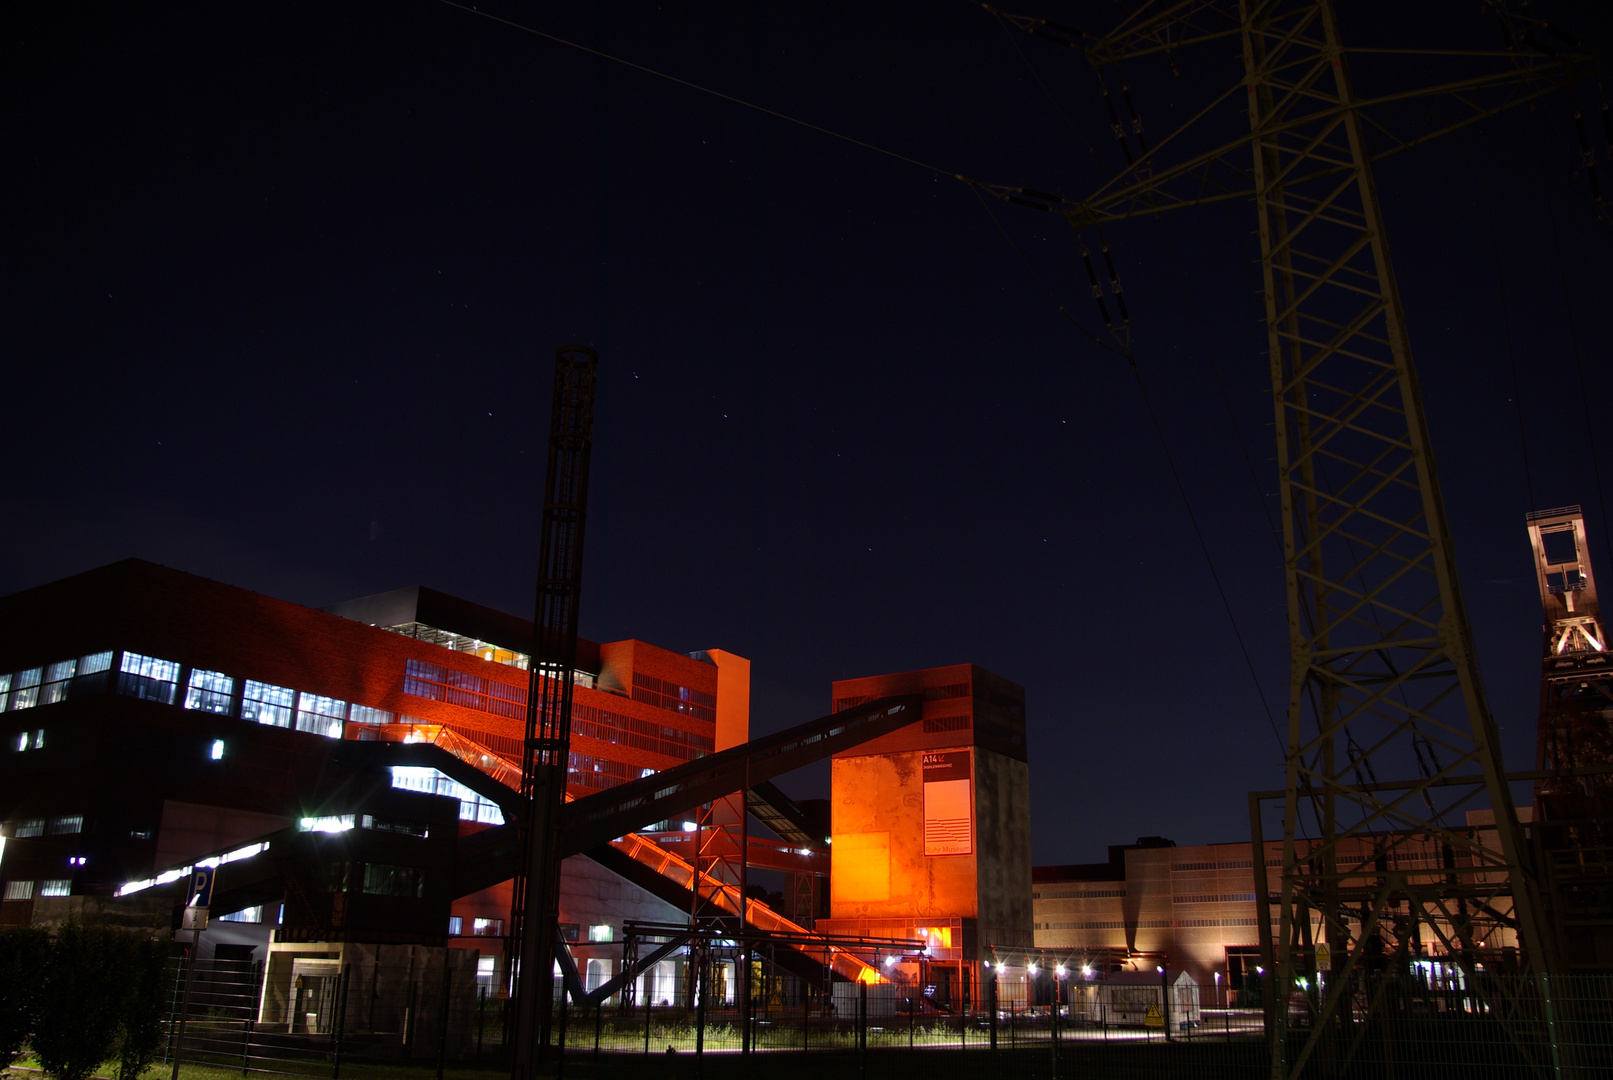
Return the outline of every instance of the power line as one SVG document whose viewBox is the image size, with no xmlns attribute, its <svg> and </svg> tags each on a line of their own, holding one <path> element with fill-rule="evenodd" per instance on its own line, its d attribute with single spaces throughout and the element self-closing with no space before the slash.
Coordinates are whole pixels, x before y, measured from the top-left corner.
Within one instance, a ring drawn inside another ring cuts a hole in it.
<svg viewBox="0 0 1613 1080">
<path fill-rule="evenodd" d="M 930 171 L 951 177 L 970 186 L 975 186 L 980 182 L 911 157 L 743 99 L 555 35 L 451 0 L 438 0 L 443 4 L 547 40 L 727 101 Z"/>
</svg>

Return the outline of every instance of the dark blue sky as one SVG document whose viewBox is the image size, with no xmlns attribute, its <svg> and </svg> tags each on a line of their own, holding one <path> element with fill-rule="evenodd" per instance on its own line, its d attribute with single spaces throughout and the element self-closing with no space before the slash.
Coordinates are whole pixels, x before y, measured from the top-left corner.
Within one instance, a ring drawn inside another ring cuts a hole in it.
<svg viewBox="0 0 1613 1080">
<path fill-rule="evenodd" d="M 431 1 L 350 4 L 41 6 L 8 16 L 6 80 L 5 509 L 0 514 L 0 591 L 11 592 L 132 554 L 311 605 L 420 582 L 515 612 L 530 610 L 553 347 L 591 342 L 603 355 L 582 629 L 596 640 L 635 636 L 679 650 L 722 646 L 755 660 L 755 729 L 768 731 L 827 712 L 831 679 L 973 660 L 1027 687 L 1038 862 L 1084 861 L 1144 833 L 1199 843 L 1247 836 L 1246 790 L 1281 785 L 1279 748 L 1125 363 L 1073 332 L 1041 287 L 1092 322 L 1073 234 L 1058 218 L 980 200 L 948 172 L 1082 196 L 1117 166 L 1096 83 L 1079 54 L 1020 35 L 970 3 L 689 5 L 492 3 L 488 10 L 900 153 L 943 171 L 911 165 Z M 1534 506 L 1586 503 L 1599 570 L 1607 547 L 1587 427 L 1608 414 L 1613 237 L 1582 194 L 1571 109 L 1595 110 L 1595 88 L 1584 87 L 1384 163 L 1378 175 L 1479 650 L 1511 769 L 1532 765 L 1540 619 L 1521 516 L 1532 506 L 1522 447 L 1531 455 Z M 1136 355 L 1271 709 L 1283 708 L 1287 657 L 1267 395 L 1251 206 L 1237 202 L 1109 231 L 1132 311 Z M 1350 42 L 1493 44 L 1475 4 L 1351 4 L 1343 17 Z M 1148 130 L 1165 132 L 1240 73 L 1234 47 L 1212 46 L 1204 61 L 1127 72 Z M 1600 46 L 1613 39 L 1605 9 L 1587 1 L 1534 7 Z M 1101 31 L 1122 9 L 1093 0 L 1024 10 Z M 1597 427 L 1602 472 L 1613 478 L 1613 432 Z M 1505 328 L 1521 385 L 1521 437 Z"/>
</svg>

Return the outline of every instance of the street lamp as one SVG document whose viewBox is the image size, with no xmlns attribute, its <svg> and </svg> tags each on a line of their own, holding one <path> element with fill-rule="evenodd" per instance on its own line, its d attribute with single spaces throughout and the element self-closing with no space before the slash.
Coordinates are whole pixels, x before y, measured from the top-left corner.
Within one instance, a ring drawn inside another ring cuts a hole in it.
<svg viewBox="0 0 1613 1080">
<path fill-rule="evenodd" d="M 1218 1005 L 1224 1008 L 1222 1001 L 1220 982 L 1220 973 L 1218 970 L 1213 973 L 1216 990 L 1216 998 Z"/>
</svg>

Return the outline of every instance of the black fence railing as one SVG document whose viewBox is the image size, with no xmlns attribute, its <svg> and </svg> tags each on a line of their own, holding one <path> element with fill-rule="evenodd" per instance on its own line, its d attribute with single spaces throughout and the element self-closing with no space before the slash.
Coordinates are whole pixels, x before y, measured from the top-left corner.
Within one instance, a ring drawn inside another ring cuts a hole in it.
<svg viewBox="0 0 1613 1080">
<path fill-rule="evenodd" d="M 724 1000 L 699 1008 L 657 1003 L 584 1007 L 556 1004 L 551 1020 L 551 1056 L 564 1048 L 566 1067 L 593 1076 L 687 1075 L 691 1065 L 703 1076 L 741 1075 L 765 1068 L 772 1080 L 854 1070 L 862 1076 L 909 1075 L 1034 1078 L 1268 1078 L 1274 1043 L 1261 1010 L 1200 1008 L 1166 1028 L 1162 1018 L 1116 1022 L 1104 1005 L 1012 1005 L 952 1014 L 911 1008 L 897 986 L 838 986 L 832 994 L 755 1001 L 747 1012 Z M 508 1068 L 504 1041 L 511 1010 L 467 969 L 427 967 L 410 978 L 370 965 L 338 966 L 332 961 L 266 976 L 261 964 L 199 963 L 190 975 L 189 1008 L 182 1008 L 182 970 L 170 1009 L 166 1060 L 221 1073 L 363 1078 L 409 1072 Z M 1307 1074 L 1349 1080 L 1422 1078 L 1534 1080 L 1613 1076 L 1613 978 L 1494 978 L 1470 992 L 1435 991 L 1413 979 L 1376 985 L 1372 1016 L 1312 1029 L 1301 994 L 1290 1003 L 1283 1044 L 1290 1065 L 1308 1054 Z"/>
</svg>

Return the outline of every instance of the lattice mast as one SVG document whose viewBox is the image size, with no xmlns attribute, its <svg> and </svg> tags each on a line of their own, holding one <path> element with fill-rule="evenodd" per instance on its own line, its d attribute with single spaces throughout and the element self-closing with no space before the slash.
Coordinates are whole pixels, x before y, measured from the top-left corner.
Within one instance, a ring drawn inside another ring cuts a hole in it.
<svg viewBox="0 0 1613 1080">
<path fill-rule="evenodd" d="M 1296 1075 L 1368 973 L 1362 956 L 1420 950 L 1425 925 L 1461 963 L 1515 935 L 1529 970 L 1550 971 L 1559 966 L 1500 761 L 1497 735 L 1475 662 L 1402 307 L 1373 175 L 1373 162 L 1541 96 L 1596 69 L 1589 55 L 1534 47 L 1537 24 L 1501 16 L 1509 46 L 1489 51 L 1350 50 L 1341 41 L 1331 0 L 1185 0 L 1142 7 L 1111 34 L 1094 40 L 1058 27 L 1064 44 L 1082 45 L 1105 85 L 1118 82 L 1131 120 L 1129 135 L 1103 91 L 1128 168 L 1081 203 L 1022 188 L 987 188 L 1005 200 L 1063 214 L 1078 231 L 1102 235 L 1107 223 L 1215 201 L 1252 199 L 1257 213 L 1282 515 L 1291 663 L 1282 862 L 1275 943 L 1260 919 L 1275 1076 Z M 1243 78 L 1149 147 L 1121 66 L 1203 42 L 1240 48 Z M 1448 75 L 1443 81 L 1362 97 L 1351 82 L 1351 53 L 1413 51 L 1407 70 Z M 1315 1011 L 1311 1037 L 1290 1063 L 1285 1034 L 1288 992 L 1305 975 Z M 1487 805 L 1495 811 L 1494 829 L 1466 828 L 1465 809 Z M 1246 113 L 1247 136 L 1214 125 L 1233 108 Z M 1106 326 L 1110 315 L 1089 259 L 1087 272 Z M 1256 881 L 1264 904 L 1269 894 L 1263 857 L 1256 851 Z M 1194 154 L 1184 148 L 1207 129 L 1214 149 Z M 1122 324 L 1128 323 L 1110 261 L 1105 261 Z M 1010 19 L 1035 34 L 1038 20 Z M 1115 334 L 1129 350 L 1127 324 Z"/>
<path fill-rule="evenodd" d="M 535 636 L 530 667 L 521 785 L 525 809 L 522 822 L 523 858 L 513 884 L 511 944 L 518 944 L 519 964 L 506 969 L 517 973 L 513 1030 L 512 1080 L 533 1080 L 548 1041 L 551 997 L 551 975 L 557 932 L 560 870 L 559 841 L 568 770 L 570 727 L 578 633 L 578 615 L 598 354 L 582 345 L 557 349 L 536 593 Z"/>
</svg>

